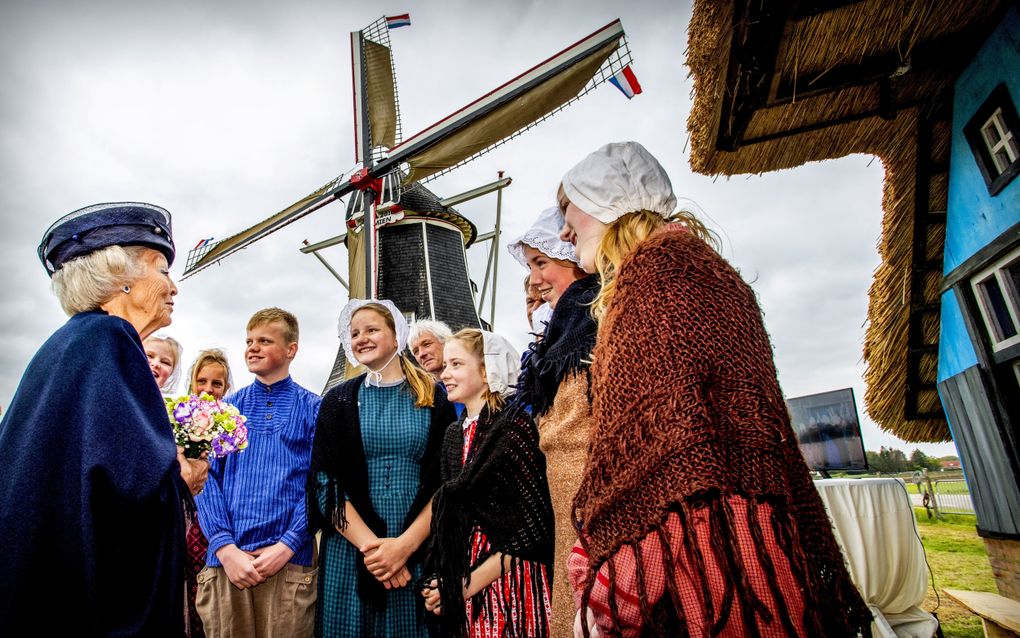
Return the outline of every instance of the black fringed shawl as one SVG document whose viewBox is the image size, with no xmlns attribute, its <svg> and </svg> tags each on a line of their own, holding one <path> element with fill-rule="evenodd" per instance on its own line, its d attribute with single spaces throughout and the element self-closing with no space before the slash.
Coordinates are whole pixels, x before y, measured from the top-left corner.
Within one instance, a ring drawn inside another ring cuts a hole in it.
<svg viewBox="0 0 1020 638">
<path fill-rule="evenodd" d="M 324 538 L 336 533 L 347 526 L 342 499 L 345 494 L 367 526 L 381 538 L 387 535 L 385 524 L 373 507 L 369 492 L 367 462 L 362 440 L 357 396 L 366 378 L 363 374 L 330 390 L 323 399 L 317 418 L 307 493 L 310 532 L 321 528 Z M 436 385 L 426 448 L 421 465 L 419 489 L 404 521 L 404 530 L 412 523 L 440 486 L 439 455 L 444 430 L 457 417 L 444 391 Z M 386 589 L 367 569 L 359 554 L 357 564 L 359 595 L 365 604 L 384 606 Z M 325 508 L 321 508 L 318 497 L 317 475 L 321 471 L 330 479 L 326 488 Z M 409 560 L 409 564 L 420 561 L 425 554 L 423 545 Z"/>
<path fill-rule="evenodd" d="M 487 408 L 482 411 L 466 462 L 462 465 L 463 443 L 462 419 L 449 427 L 444 440 L 441 460 L 443 484 L 434 500 L 431 536 L 425 572 L 439 577 L 443 614 L 441 621 L 443 635 L 462 636 L 466 622 L 461 583 L 473 568 L 497 552 L 511 557 L 514 562 L 524 560 L 545 564 L 551 580 L 553 549 L 553 517 L 546 474 L 545 458 L 538 446 L 538 433 L 534 422 L 520 406 L 512 405 L 492 415 Z M 491 551 L 478 557 L 474 564 L 470 564 L 472 531 L 476 526 L 487 536 Z M 524 636 L 525 621 L 506 613 L 507 636 Z M 480 593 L 476 598 L 475 613 L 479 613 L 483 606 Z M 535 591 L 535 601 L 545 600 L 548 592 Z M 523 593 L 525 583 L 519 578 L 514 585 Z M 535 609 L 536 614 L 546 614 L 546 609 Z M 542 583 L 532 582 L 529 586 L 540 588 Z"/>
<path fill-rule="evenodd" d="M 597 326 L 590 313 L 590 306 L 600 288 L 599 278 L 595 275 L 589 275 L 571 284 L 559 299 L 543 337 L 529 346 L 530 353 L 517 386 L 514 403 L 531 406 L 534 415 L 541 416 L 551 408 L 561 382 L 570 374 L 589 370 L 591 356 L 596 340 Z"/>
</svg>

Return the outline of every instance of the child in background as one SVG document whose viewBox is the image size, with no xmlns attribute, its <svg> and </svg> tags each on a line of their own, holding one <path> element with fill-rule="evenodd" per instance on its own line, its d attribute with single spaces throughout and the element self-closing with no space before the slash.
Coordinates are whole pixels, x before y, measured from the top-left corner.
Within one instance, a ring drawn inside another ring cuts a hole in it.
<svg viewBox="0 0 1020 638">
<path fill-rule="evenodd" d="M 205 568 L 208 542 L 201 528 L 197 517 L 191 515 L 186 522 L 186 550 L 185 581 L 187 589 L 188 611 L 187 627 L 190 638 L 200 638 L 205 636 L 204 627 L 195 605 L 198 583 L 197 575 Z M 232 385 L 229 367 L 224 351 L 217 349 L 202 350 L 190 368 L 188 377 L 189 381 L 188 395 L 199 396 L 206 393 L 220 401 Z M 202 462 L 207 473 L 208 462 L 197 459 L 191 462 Z M 194 512 L 194 503 L 190 511 Z"/>
<path fill-rule="evenodd" d="M 180 378 L 181 358 L 183 349 L 180 343 L 172 337 L 165 335 L 153 335 L 146 338 L 143 342 L 143 347 L 151 369 L 161 391 L 165 396 L 174 394 Z"/>
<path fill-rule="evenodd" d="M 209 394 L 218 400 L 222 399 L 232 386 L 232 377 L 226 355 L 221 349 L 209 349 L 201 351 L 191 366 L 189 373 L 189 395 Z"/>
<path fill-rule="evenodd" d="M 244 453 L 212 460 L 206 489 L 197 497 L 201 525 L 208 539 L 207 567 L 198 574 L 198 608 L 208 636 L 299 637 L 312 635 L 317 573 L 315 566 L 314 540 L 308 532 L 305 488 L 320 397 L 296 384 L 288 370 L 298 350 L 298 323 L 293 314 L 275 307 L 256 312 L 248 322 L 245 355 L 248 370 L 256 375 L 256 381 L 224 399 L 246 415 L 250 443 Z"/>
<path fill-rule="evenodd" d="M 503 407 L 517 380 L 519 355 L 503 337 L 474 328 L 459 331 L 444 347 L 445 368 L 442 377 L 451 400 L 464 403 L 466 417 L 447 428 L 440 464 L 444 483 L 434 499 L 428 570 L 437 577 L 428 579 L 422 591 L 427 609 L 441 616 L 442 635 L 481 637 L 495 636 L 548 637 L 551 608 L 549 579 L 553 554 L 553 516 L 544 457 L 539 448 L 537 428 L 528 414 L 518 406 Z"/>
</svg>

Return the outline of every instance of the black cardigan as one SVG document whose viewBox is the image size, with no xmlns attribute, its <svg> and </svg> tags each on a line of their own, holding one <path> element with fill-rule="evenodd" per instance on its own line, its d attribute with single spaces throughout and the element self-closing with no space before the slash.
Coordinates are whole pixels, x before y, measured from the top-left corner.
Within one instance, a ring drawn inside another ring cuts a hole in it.
<svg viewBox="0 0 1020 638">
<path fill-rule="evenodd" d="M 347 381 L 330 390 L 324 397 L 319 410 L 313 447 L 308 493 L 309 526 L 311 531 L 322 530 L 324 538 L 336 533 L 347 526 L 342 500 L 338 502 L 337 496 L 345 495 L 370 529 L 382 538 L 387 534 L 385 524 L 372 505 L 369 492 L 367 462 L 362 439 L 357 397 L 365 379 L 364 374 Z M 456 419 L 456 414 L 443 389 L 437 385 L 434 389 L 434 400 L 425 452 L 421 465 L 419 489 L 402 526 L 406 530 L 432 498 L 440 484 L 439 456 L 446 427 Z M 386 588 L 367 570 L 360 555 L 357 561 L 360 594 L 363 602 L 376 605 L 384 605 Z M 320 471 L 328 476 L 325 511 L 321 508 L 318 500 L 317 475 Z M 409 560 L 409 564 L 423 559 L 426 543 Z"/>
</svg>

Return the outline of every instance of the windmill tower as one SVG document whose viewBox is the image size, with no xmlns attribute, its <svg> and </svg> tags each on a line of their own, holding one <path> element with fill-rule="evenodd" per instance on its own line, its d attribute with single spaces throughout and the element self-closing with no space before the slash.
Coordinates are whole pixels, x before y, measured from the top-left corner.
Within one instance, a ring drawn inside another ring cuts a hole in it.
<svg viewBox="0 0 1020 638">
<path fill-rule="evenodd" d="M 364 29 L 351 33 L 355 158 L 361 167 L 347 175 L 342 175 L 260 223 L 223 240 L 204 244 L 188 253 L 184 279 L 347 194 L 346 233 L 300 249 L 317 256 L 344 285 L 352 298 L 390 298 L 409 319 L 432 318 L 447 322 L 452 328 L 479 327 L 481 305 L 469 276 L 466 250 L 475 244 L 489 241 L 489 259 L 481 298 L 490 289 L 489 301 L 494 310 L 500 214 L 497 206 L 496 230 L 479 237 L 475 225 L 453 208 L 455 204 L 508 186 L 509 177 L 444 200 L 422 184 L 453 170 L 529 130 L 605 82 L 629 70 L 630 54 L 621 22 L 617 19 L 414 135 L 404 140 L 389 29 L 410 23 L 407 15 L 377 20 Z M 348 281 L 344 280 L 316 251 L 342 243 L 348 248 Z M 326 388 L 340 381 L 349 370 L 341 347 Z"/>
</svg>

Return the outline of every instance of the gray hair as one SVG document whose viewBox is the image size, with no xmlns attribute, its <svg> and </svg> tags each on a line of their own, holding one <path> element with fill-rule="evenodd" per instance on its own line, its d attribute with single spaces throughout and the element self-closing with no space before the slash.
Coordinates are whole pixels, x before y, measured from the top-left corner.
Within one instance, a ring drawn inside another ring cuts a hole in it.
<svg viewBox="0 0 1020 638">
<path fill-rule="evenodd" d="M 144 276 L 146 269 L 142 256 L 146 248 L 139 246 L 121 246 L 113 245 L 73 259 L 65 263 L 52 277 L 51 287 L 66 314 L 72 316 L 79 313 L 98 309 L 104 303 L 108 301 L 125 286 L 129 286 Z"/>
<path fill-rule="evenodd" d="M 170 349 L 173 354 L 174 362 L 171 373 L 163 384 L 159 389 L 165 394 L 170 394 L 174 393 L 181 377 L 183 348 L 179 341 L 168 335 L 153 335 L 146 338 L 143 342 L 143 347 L 146 342 L 152 341 L 165 343 Z"/>
<path fill-rule="evenodd" d="M 453 335 L 452 331 L 446 323 L 440 321 L 428 320 L 416 321 L 411 325 L 408 340 L 408 344 L 410 348 L 426 333 L 430 333 L 435 336 L 438 340 L 445 344 Z"/>
</svg>

